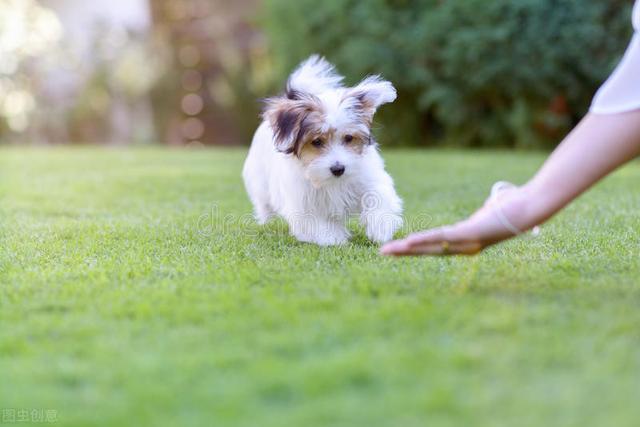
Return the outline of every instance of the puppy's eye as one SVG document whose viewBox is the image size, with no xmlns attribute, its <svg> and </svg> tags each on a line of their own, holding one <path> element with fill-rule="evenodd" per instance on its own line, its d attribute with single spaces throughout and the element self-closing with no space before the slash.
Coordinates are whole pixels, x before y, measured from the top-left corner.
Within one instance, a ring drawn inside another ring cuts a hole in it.
<svg viewBox="0 0 640 427">
<path fill-rule="evenodd" d="M 344 142 L 348 144 L 348 143 L 352 142 L 354 138 L 353 137 L 353 136 L 348 134 L 344 136 Z"/>
<path fill-rule="evenodd" d="M 317 138 L 313 140 L 311 144 L 315 147 L 318 148 L 322 147 L 324 143 L 324 142 L 321 138 Z"/>
</svg>

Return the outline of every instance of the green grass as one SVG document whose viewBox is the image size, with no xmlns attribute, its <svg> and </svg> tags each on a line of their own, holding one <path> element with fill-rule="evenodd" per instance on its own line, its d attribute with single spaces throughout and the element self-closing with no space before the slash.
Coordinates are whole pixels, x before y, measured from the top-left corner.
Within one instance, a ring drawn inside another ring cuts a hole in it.
<svg viewBox="0 0 640 427">
<path fill-rule="evenodd" d="M 177 150 L 25 149 L 0 149 L 0 409 L 56 409 L 59 426 L 245 426 L 249 427 L 382 426 L 636 426 L 640 417 L 640 166 L 634 163 L 605 181 L 544 227 L 540 239 L 518 239 L 473 258 L 383 259 L 358 229 L 351 245 L 324 249 L 294 241 L 278 221 L 262 229 L 246 219 L 250 210 L 239 175 L 245 152 L 238 150 Z M 493 182 L 504 178 L 520 184 L 543 162 L 544 155 L 485 152 L 395 151 L 385 155 L 413 229 L 459 219 L 481 203 Z"/>
</svg>

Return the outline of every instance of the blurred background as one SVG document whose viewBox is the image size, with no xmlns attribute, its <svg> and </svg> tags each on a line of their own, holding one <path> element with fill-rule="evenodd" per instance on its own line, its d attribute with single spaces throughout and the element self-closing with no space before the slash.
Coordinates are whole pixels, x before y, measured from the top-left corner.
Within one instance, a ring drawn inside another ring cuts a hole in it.
<svg viewBox="0 0 640 427">
<path fill-rule="evenodd" d="M 281 91 L 290 69 L 311 53 L 324 54 L 353 84 L 368 73 L 381 73 L 394 83 L 399 93 L 398 102 L 382 109 L 378 119 L 378 129 L 385 146 L 434 146 L 551 148 L 587 110 L 594 92 L 618 62 L 631 36 L 631 0 L 120 0 L 98 1 L 76 0 L 0 0 L 0 144 L 160 144 L 184 146 L 219 145 L 247 145 L 258 122 L 261 98 Z"/>
</svg>

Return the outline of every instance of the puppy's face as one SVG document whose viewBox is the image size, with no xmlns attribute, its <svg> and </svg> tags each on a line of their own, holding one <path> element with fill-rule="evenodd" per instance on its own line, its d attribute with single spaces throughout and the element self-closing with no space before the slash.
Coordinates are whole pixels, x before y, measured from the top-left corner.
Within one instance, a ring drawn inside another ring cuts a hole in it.
<svg viewBox="0 0 640 427">
<path fill-rule="evenodd" d="M 316 188 L 341 182 L 359 174 L 364 166 L 363 159 L 367 152 L 375 144 L 370 134 L 371 123 L 378 105 L 395 100 L 395 91 L 390 83 L 376 77 L 365 80 L 354 88 L 336 88 L 317 95 L 298 91 L 288 91 L 285 96 L 268 99 L 264 117 L 270 124 L 274 133 L 274 142 L 276 149 L 296 159 L 303 167 L 305 176 Z"/>
</svg>

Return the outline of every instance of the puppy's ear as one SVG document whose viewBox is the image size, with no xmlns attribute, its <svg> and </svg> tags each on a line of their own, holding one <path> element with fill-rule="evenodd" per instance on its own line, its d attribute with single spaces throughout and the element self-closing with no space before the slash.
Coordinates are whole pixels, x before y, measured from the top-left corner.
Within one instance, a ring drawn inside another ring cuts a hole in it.
<svg viewBox="0 0 640 427">
<path fill-rule="evenodd" d="M 274 133 L 274 141 L 276 149 L 281 152 L 288 154 L 297 153 L 305 134 L 308 130 L 305 121 L 309 115 L 320 110 L 319 101 L 313 96 L 306 94 L 297 93 L 295 97 L 278 97 L 267 99 L 265 105 L 262 116 L 270 125 Z"/>
<path fill-rule="evenodd" d="M 379 75 L 367 77 L 356 86 L 350 89 L 347 93 L 347 97 L 354 97 L 356 106 L 360 108 L 366 118 L 370 121 L 380 105 L 393 102 L 396 98 L 397 94 L 395 89 L 389 81 L 383 80 Z"/>
</svg>

